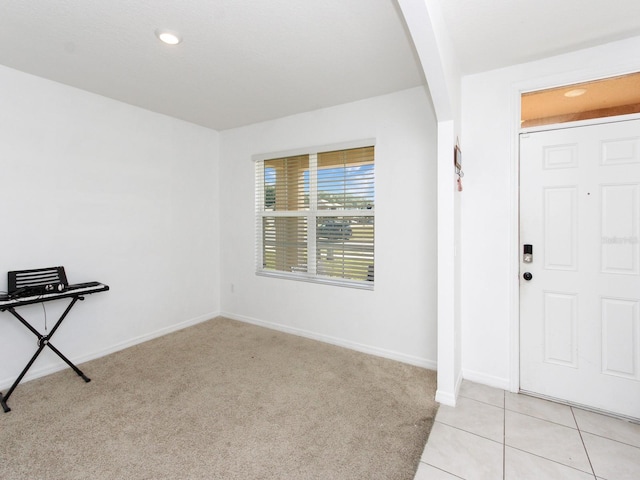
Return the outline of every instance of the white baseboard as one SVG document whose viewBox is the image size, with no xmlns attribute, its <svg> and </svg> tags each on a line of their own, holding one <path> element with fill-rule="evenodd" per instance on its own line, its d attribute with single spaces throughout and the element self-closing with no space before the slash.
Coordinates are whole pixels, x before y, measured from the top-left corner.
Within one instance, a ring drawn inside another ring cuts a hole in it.
<svg viewBox="0 0 640 480">
<path fill-rule="evenodd" d="M 461 384 L 463 379 L 462 372 L 458 372 L 454 387 L 454 392 L 445 392 L 441 390 L 437 390 L 435 398 L 436 402 L 448 406 L 455 407 L 457 403 L 457 400 Z"/>
<path fill-rule="evenodd" d="M 437 362 L 430 360 L 398 352 L 367 345 L 302 329 L 296 328 L 281 324 L 266 321 L 246 316 L 223 312 L 221 316 L 231 319 L 299 336 L 346 348 L 364 353 L 389 359 L 431 370 L 437 370 Z"/>
<path fill-rule="evenodd" d="M 479 372 L 466 369 L 463 369 L 462 373 L 462 377 L 466 380 L 472 382 L 477 383 L 496 388 L 509 391 L 511 382 L 509 378 L 502 378 L 489 375 Z"/>
<path fill-rule="evenodd" d="M 127 348 L 168 334 L 197 324 L 214 318 L 220 315 L 217 311 L 211 313 L 202 315 L 183 322 L 159 329 L 150 333 L 133 338 L 104 349 L 77 357 L 70 358 L 72 363 L 79 365 L 88 361 L 108 355 Z M 66 363 L 60 361 L 60 363 L 30 370 L 21 381 L 21 383 L 38 378 L 69 368 Z M 16 378 L 0 379 L 0 389 L 4 389 L 8 388 L 12 385 Z"/>
<path fill-rule="evenodd" d="M 441 404 L 448 406 L 455 407 L 456 405 L 456 395 L 449 392 L 444 392 L 440 390 L 436 390 L 435 401 Z"/>
</svg>

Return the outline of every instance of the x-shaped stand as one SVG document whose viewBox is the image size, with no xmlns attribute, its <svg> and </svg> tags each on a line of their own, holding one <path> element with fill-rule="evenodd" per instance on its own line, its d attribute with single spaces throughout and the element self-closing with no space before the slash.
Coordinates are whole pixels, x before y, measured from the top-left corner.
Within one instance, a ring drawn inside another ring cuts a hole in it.
<svg viewBox="0 0 640 480">
<path fill-rule="evenodd" d="M 78 300 L 84 300 L 83 296 L 74 296 L 72 300 L 64 312 L 60 317 L 49 334 L 43 335 L 39 332 L 20 315 L 16 312 L 14 307 L 6 307 L 1 309 L 6 310 L 14 316 L 38 338 L 38 349 L 32 357 L 8 391 L 3 396 L 0 392 L 0 403 L 5 413 L 11 410 L 7 404 L 8 399 L 29 369 L 45 347 L 48 347 L 63 360 L 86 382 L 90 382 L 90 379 L 84 375 L 82 371 L 80 370 L 56 348 L 50 343 L 50 339 L 54 334 L 71 309 Z"/>
</svg>

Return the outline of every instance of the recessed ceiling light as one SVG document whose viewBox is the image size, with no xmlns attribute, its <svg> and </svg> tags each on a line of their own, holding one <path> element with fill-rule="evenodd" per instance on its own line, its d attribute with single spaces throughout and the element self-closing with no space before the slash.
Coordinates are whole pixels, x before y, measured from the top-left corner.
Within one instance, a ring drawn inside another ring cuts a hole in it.
<svg viewBox="0 0 640 480">
<path fill-rule="evenodd" d="M 587 90 L 585 89 L 579 88 L 581 89 L 575 89 L 568 91 L 565 93 L 564 94 L 565 97 L 571 97 L 569 98 L 581 96 L 587 92 Z"/>
<path fill-rule="evenodd" d="M 182 40 L 181 36 L 176 32 L 164 29 L 157 29 L 155 32 L 156 36 L 163 42 L 170 45 L 175 45 L 181 42 Z"/>
</svg>

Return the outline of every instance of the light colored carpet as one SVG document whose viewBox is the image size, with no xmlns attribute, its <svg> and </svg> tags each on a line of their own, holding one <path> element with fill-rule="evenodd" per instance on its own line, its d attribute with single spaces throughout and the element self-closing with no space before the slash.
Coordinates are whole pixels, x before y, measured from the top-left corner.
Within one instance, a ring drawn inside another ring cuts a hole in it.
<svg viewBox="0 0 640 480">
<path fill-rule="evenodd" d="M 86 384 L 69 369 L 19 385 L 8 402 L 13 411 L 0 414 L 0 476 L 3 480 L 66 479 L 357 479 L 412 480 L 435 415 L 435 372 L 231 320 L 218 318 L 81 365 L 81 369 L 93 380 Z"/>
</svg>

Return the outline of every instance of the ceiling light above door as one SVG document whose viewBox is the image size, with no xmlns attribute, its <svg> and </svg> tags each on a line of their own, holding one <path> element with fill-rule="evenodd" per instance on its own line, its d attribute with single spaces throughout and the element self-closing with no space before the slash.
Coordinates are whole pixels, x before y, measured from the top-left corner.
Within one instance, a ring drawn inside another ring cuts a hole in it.
<svg viewBox="0 0 640 480">
<path fill-rule="evenodd" d="M 155 33 L 159 40 L 167 44 L 171 45 L 175 45 L 181 42 L 182 40 L 181 36 L 177 32 L 169 30 L 163 29 L 156 29 Z"/>
<path fill-rule="evenodd" d="M 564 94 L 565 97 L 577 97 L 582 95 L 586 93 L 587 90 L 585 89 L 575 89 L 568 91 L 565 93 Z"/>
</svg>

